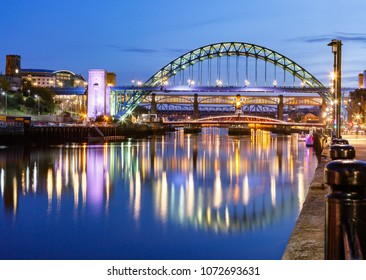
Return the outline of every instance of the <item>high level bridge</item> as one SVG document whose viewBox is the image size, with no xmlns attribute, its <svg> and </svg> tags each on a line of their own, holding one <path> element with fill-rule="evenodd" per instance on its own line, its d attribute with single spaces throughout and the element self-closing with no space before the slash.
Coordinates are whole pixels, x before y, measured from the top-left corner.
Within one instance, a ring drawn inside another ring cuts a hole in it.
<svg viewBox="0 0 366 280">
<path fill-rule="evenodd" d="M 274 112 L 279 120 L 283 119 L 284 106 L 317 106 L 324 108 L 334 100 L 330 88 L 326 87 L 317 79 L 305 69 L 291 59 L 273 50 L 253 44 L 240 42 L 223 42 L 204 46 L 188 52 L 165 65 L 144 83 L 136 83 L 131 86 L 115 87 L 106 88 L 111 97 L 111 115 L 118 119 L 127 117 L 138 106 L 143 106 L 152 113 L 156 113 L 160 111 L 192 111 L 194 120 L 203 115 L 202 112 L 214 112 L 221 111 L 225 114 L 241 111 L 251 113 L 255 111 L 267 112 Z"/>
</svg>

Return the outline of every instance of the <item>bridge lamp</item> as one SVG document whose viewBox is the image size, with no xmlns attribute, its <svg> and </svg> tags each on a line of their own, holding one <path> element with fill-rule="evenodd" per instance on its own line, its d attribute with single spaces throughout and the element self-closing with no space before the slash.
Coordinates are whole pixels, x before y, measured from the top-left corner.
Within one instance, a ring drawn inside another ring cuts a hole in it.
<svg viewBox="0 0 366 280">
<path fill-rule="evenodd" d="M 273 82 L 273 86 L 277 86 L 277 81 L 275 79 Z"/>
<path fill-rule="evenodd" d="M 223 82 L 221 80 L 217 79 L 216 82 L 216 86 L 221 86 Z"/>
<path fill-rule="evenodd" d="M 142 84 L 142 82 L 141 81 L 137 81 L 137 86 L 141 86 Z"/>
<path fill-rule="evenodd" d="M 330 77 L 331 81 L 334 81 L 336 77 L 336 75 L 334 71 L 330 72 Z"/>
<path fill-rule="evenodd" d="M 194 86 L 195 85 L 195 81 L 190 79 L 188 79 L 187 82 L 189 86 Z"/>
<path fill-rule="evenodd" d="M 246 79 L 244 82 L 245 86 L 249 86 L 250 84 L 250 82 Z"/>
</svg>

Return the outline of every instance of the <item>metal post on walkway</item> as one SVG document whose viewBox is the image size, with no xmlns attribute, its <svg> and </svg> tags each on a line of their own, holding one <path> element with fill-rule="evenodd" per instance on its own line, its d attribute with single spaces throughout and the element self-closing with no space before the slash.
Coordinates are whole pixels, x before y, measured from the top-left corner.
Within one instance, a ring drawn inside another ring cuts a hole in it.
<svg viewBox="0 0 366 280">
<path fill-rule="evenodd" d="M 332 47 L 332 51 L 334 55 L 334 101 L 334 122 L 335 128 L 336 138 L 341 138 L 341 117 L 340 119 L 341 111 L 341 48 L 342 44 L 340 40 L 333 39 L 331 43 L 327 45 Z"/>
<path fill-rule="evenodd" d="M 355 157 L 355 150 L 353 146 L 346 144 L 333 144 L 335 145 L 331 145 L 330 147 L 329 154 L 330 152 L 330 157 L 332 160 L 347 159 L 354 159 Z"/>
<path fill-rule="evenodd" d="M 359 259 L 363 259 L 366 247 L 366 162 L 357 160 L 335 160 L 330 162 L 325 166 L 324 173 L 324 182 L 330 186 L 330 192 L 326 198 L 325 229 L 325 259 L 330 260 Z"/>
</svg>

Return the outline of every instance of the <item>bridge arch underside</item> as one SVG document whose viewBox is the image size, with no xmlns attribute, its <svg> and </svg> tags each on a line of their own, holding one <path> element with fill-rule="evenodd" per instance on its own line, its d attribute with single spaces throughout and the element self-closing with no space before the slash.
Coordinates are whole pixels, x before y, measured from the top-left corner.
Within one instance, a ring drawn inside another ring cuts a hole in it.
<svg viewBox="0 0 366 280">
<path fill-rule="evenodd" d="M 249 43 L 237 42 L 224 42 L 201 47 L 187 53 L 175 59 L 163 67 L 147 80 L 141 88 L 132 89 L 133 93 L 119 105 L 120 110 L 117 115 L 120 116 L 134 109 L 142 100 L 147 95 L 152 92 L 147 88 L 159 88 L 163 89 L 168 87 L 177 89 L 187 87 L 191 88 L 198 87 L 216 88 L 219 93 L 225 87 L 236 87 L 247 88 L 270 87 L 315 88 L 317 93 L 327 102 L 331 101 L 332 97 L 324 85 L 304 68 L 289 58 L 279 53 L 267 48 Z"/>
<path fill-rule="evenodd" d="M 192 105 L 180 104 L 174 104 L 158 103 L 156 113 L 162 117 L 167 117 L 172 116 L 177 117 L 181 116 L 182 117 L 193 116 L 194 112 L 193 103 Z M 198 109 L 199 111 L 199 117 L 210 116 L 217 116 L 221 115 L 234 114 L 236 111 L 235 107 L 230 105 L 217 105 L 215 106 L 199 105 Z M 263 116 L 268 116 L 276 118 L 277 114 L 277 108 L 273 106 L 265 105 L 244 105 L 241 110 L 243 114 L 249 114 Z M 146 110 L 151 112 L 151 104 L 142 103 L 139 105 Z"/>
<path fill-rule="evenodd" d="M 323 101 L 320 97 L 299 96 L 293 97 L 289 96 L 285 97 L 275 96 L 253 96 L 221 95 L 195 95 L 189 95 L 185 96 L 179 95 L 170 95 L 155 93 L 145 97 L 139 105 L 147 111 L 157 114 L 162 117 L 170 116 L 181 117 L 194 115 L 195 108 L 194 103 L 197 102 L 197 117 L 224 115 L 229 113 L 233 114 L 238 112 L 238 101 L 240 104 L 239 109 L 243 114 L 247 114 L 261 116 L 268 116 L 274 118 L 278 118 L 278 108 L 280 103 L 283 102 L 283 113 L 288 114 L 297 109 L 311 108 L 311 111 L 315 111 L 319 112 Z"/>
</svg>

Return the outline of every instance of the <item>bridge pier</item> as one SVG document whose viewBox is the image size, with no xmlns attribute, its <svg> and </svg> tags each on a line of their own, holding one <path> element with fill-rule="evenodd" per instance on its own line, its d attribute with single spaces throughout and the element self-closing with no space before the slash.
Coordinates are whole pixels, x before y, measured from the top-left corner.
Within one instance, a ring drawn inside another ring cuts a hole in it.
<svg viewBox="0 0 366 280">
<path fill-rule="evenodd" d="M 193 119 L 196 120 L 199 118 L 199 113 L 198 98 L 198 94 L 194 94 L 193 112 Z"/>
<path fill-rule="evenodd" d="M 323 122 L 324 123 L 326 122 L 326 118 L 324 117 L 323 116 L 326 110 L 326 106 L 327 107 L 325 98 L 322 98 L 322 105 L 320 107 L 320 113 L 319 115 Z"/>
<path fill-rule="evenodd" d="M 157 112 L 156 96 L 156 93 L 152 93 L 151 96 L 151 106 L 150 113 L 152 114 L 156 114 Z"/>
<path fill-rule="evenodd" d="M 278 114 L 278 115 L 277 119 L 279 120 L 283 120 L 284 109 L 283 96 L 284 95 L 279 95 L 279 101 L 277 110 Z"/>
<path fill-rule="evenodd" d="M 236 96 L 235 109 L 235 113 L 237 114 L 241 114 L 242 112 L 241 96 L 242 95 L 238 94 Z"/>
</svg>

